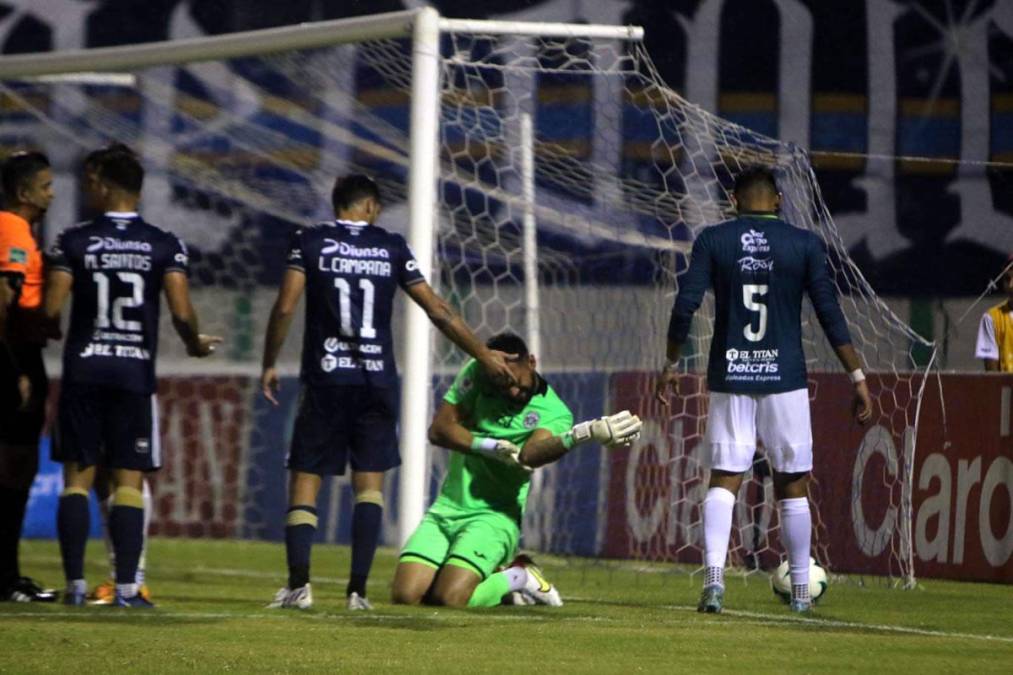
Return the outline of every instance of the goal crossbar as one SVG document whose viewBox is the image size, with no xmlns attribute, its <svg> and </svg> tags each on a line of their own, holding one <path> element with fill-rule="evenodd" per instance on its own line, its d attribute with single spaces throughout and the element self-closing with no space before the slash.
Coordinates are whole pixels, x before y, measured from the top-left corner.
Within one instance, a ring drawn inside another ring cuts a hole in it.
<svg viewBox="0 0 1013 675">
<path fill-rule="evenodd" d="M 413 9 L 367 16 L 308 23 L 292 26 L 238 32 L 224 35 L 181 39 L 134 45 L 0 56 L 0 79 L 31 78 L 57 74 L 110 72 L 221 59 L 230 59 L 276 52 L 332 46 L 372 40 L 409 37 L 422 9 Z M 636 41 L 643 40 L 644 28 L 637 26 L 613 26 L 590 24 L 543 23 L 450 19 L 439 17 L 436 22 L 439 32 L 475 32 L 490 35 L 512 35 L 538 37 L 618 39 Z"/>
</svg>

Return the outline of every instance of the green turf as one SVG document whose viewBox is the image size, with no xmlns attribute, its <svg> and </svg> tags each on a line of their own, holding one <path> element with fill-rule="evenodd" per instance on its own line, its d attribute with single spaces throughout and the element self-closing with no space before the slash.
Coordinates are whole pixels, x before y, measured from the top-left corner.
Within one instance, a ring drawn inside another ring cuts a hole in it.
<svg viewBox="0 0 1013 675">
<path fill-rule="evenodd" d="M 149 578 L 158 608 L 152 611 L 0 603 L 0 673 L 47 672 L 102 673 L 126 669 L 139 672 L 305 671 L 486 672 L 557 671 L 580 672 L 839 672 L 843 670 L 907 673 L 1013 671 L 1013 587 L 925 580 L 917 591 L 898 591 L 879 585 L 834 584 L 812 620 L 795 618 L 775 599 L 762 579 L 729 579 L 724 615 L 701 615 L 694 611 L 699 580 L 653 568 L 542 558 L 547 576 L 559 586 L 567 604 L 561 608 L 509 607 L 481 610 L 394 607 L 385 602 L 395 560 L 392 550 L 379 551 L 369 592 L 377 611 L 351 614 L 342 608 L 348 549 L 318 545 L 314 551 L 314 610 L 304 612 L 263 609 L 283 581 L 284 553 L 282 545 L 245 542 L 155 540 L 151 545 Z M 22 555 L 25 572 L 53 584 L 61 576 L 57 545 L 49 542 L 24 542 Z M 103 577 L 101 542 L 90 542 L 92 581 Z"/>
</svg>

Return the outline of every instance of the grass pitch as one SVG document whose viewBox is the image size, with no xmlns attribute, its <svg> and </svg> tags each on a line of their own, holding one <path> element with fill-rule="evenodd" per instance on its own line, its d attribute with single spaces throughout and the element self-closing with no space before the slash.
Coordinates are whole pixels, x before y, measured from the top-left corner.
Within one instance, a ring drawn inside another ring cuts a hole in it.
<svg viewBox="0 0 1013 675">
<path fill-rule="evenodd" d="M 666 571 L 666 566 L 637 567 L 619 563 L 539 558 L 548 577 L 562 590 L 565 607 L 508 607 L 480 610 L 392 607 L 386 600 L 396 558 L 390 549 L 378 552 L 370 587 L 374 613 L 346 612 L 343 598 L 348 548 L 316 545 L 313 558 L 315 609 L 305 612 L 264 609 L 285 579 L 283 545 L 266 543 L 155 539 L 150 546 L 149 580 L 158 607 L 154 611 L 0 603 L 0 672 L 277 672 L 281 671 L 488 672 L 823 672 L 856 671 L 905 673 L 1013 671 L 1013 587 L 925 580 L 917 591 L 903 591 L 841 583 L 832 585 L 813 618 L 797 618 L 776 600 L 762 577 L 727 579 L 726 610 L 722 615 L 699 615 L 695 610 L 700 578 Z M 53 585 L 62 577 L 57 545 L 53 542 L 23 542 L 21 555 L 25 572 Z M 104 575 L 102 542 L 89 543 L 89 582 L 100 581 Z"/>
</svg>

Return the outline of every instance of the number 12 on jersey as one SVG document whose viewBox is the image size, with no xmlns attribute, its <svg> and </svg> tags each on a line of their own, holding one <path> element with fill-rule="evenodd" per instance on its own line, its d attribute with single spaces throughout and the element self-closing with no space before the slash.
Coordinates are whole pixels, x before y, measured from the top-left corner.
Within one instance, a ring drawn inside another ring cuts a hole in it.
<svg viewBox="0 0 1013 675">
<path fill-rule="evenodd" d="M 745 326 L 743 330 L 744 337 L 751 342 L 757 342 L 762 340 L 766 332 L 767 326 L 767 307 L 762 296 L 766 295 L 768 291 L 768 284 L 746 284 L 742 286 L 743 294 L 743 302 L 745 307 L 752 312 L 758 312 L 758 328 L 754 331 L 752 327 L 752 318 Z"/>
<path fill-rule="evenodd" d="M 359 331 L 359 337 L 365 339 L 376 339 L 376 331 L 373 325 L 375 289 L 374 285 L 369 279 L 361 278 L 357 284 L 363 295 L 362 302 L 362 325 Z M 342 337 L 355 337 L 355 332 L 352 324 L 351 301 L 351 287 L 347 279 L 341 278 L 336 278 L 333 283 L 339 292 L 339 308 Z"/>
</svg>

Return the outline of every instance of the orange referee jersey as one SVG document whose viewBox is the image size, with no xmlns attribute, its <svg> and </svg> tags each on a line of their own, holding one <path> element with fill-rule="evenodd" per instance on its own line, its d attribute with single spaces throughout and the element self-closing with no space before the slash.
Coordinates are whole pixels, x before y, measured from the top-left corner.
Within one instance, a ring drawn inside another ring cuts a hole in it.
<svg viewBox="0 0 1013 675">
<path fill-rule="evenodd" d="M 39 308 L 42 301 L 43 277 L 43 263 L 42 256 L 31 230 L 30 222 L 11 212 L 0 211 L 0 272 L 17 274 L 22 277 L 22 284 L 18 302 L 20 308 L 29 310 Z"/>
</svg>

